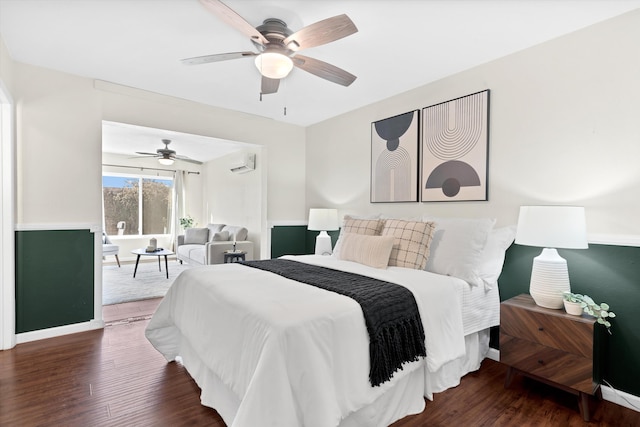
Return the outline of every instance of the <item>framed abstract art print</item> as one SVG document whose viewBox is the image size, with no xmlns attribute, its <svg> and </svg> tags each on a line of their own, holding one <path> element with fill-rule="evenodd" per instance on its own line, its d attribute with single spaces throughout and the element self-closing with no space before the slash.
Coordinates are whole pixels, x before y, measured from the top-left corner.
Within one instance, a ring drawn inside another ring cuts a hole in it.
<svg viewBox="0 0 640 427">
<path fill-rule="evenodd" d="M 373 122 L 371 128 L 371 190 L 370 199 L 371 203 L 382 202 L 418 202 L 419 162 L 418 150 L 419 140 L 419 121 L 420 111 L 416 110 L 378 121 Z"/>
<path fill-rule="evenodd" d="M 422 202 L 443 201 L 488 201 L 488 186 L 489 102 L 489 89 L 428 107 L 422 109 L 422 123 L 423 131 L 421 151 L 421 198 Z"/>
</svg>

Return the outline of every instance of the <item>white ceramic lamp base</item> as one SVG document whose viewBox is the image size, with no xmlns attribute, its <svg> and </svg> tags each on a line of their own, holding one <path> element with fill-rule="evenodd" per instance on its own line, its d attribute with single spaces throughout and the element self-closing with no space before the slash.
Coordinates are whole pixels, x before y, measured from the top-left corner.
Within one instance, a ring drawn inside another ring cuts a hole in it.
<svg viewBox="0 0 640 427">
<path fill-rule="evenodd" d="M 316 238 L 315 255 L 332 255 L 332 247 L 331 238 L 326 231 L 321 231 Z"/>
<path fill-rule="evenodd" d="M 547 308 L 556 309 L 561 309 L 563 306 L 563 293 L 570 290 L 569 278 L 566 260 L 559 255 L 556 249 L 545 248 L 540 255 L 534 258 L 530 284 L 530 293 L 537 305 Z"/>
</svg>

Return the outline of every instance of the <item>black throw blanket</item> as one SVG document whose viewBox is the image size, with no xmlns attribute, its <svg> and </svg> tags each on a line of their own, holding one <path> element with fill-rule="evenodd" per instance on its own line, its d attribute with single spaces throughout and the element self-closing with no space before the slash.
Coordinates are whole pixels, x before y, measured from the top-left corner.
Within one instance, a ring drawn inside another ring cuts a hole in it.
<svg viewBox="0 0 640 427">
<path fill-rule="evenodd" d="M 403 362 L 414 361 L 426 356 L 424 331 L 416 301 L 411 291 L 400 285 L 356 274 L 284 259 L 267 260 L 242 262 L 242 264 L 274 273 L 287 278 L 347 296 L 359 303 L 362 309 L 370 340 L 370 371 L 369 378 L 372 386 L 377 386 L 389 380 L 397 370 L 401 369 Z"/>
</svg>

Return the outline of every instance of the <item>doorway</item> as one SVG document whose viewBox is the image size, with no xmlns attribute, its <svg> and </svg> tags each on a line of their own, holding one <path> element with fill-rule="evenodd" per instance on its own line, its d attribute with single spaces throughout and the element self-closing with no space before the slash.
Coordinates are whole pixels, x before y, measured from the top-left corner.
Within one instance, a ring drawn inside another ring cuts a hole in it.
<svg viewBox="0 0 640 427">
<path fill-rule="evenodd" d="M 248 230 L 256 248 L 256 256 L 261 255 L 260 248 L 266 246 L 266 148 L 258 145 L 220 139 L 162 129 L 146 127 L 117 122 L 102 121 L 102 174 L 124 175 L 157 175 L 157 179 L 173 177 L 175 183 L 177 171 L 182 171 L 179 187 L 183 189 L 185 202 L 173 207 L 180 218 L 188 216 L 194 219 L 198 227 L 205 227 L 207 223 L 214 222 L 245 226 Z M 115 267 L 115 259 L 110 258 L 103 268 L 103 280 L 105 280 L 105 268 L 112 269 L 108 273 L 119 273 L 123 269 L 132 270 L 131 262 L 135 258 L 131 251 L 148 246 L 151 237 L 156 238 L 158 247 L 171 248 L 173 235 L 168 234 L 150 235 L 141 230 L 128 230 L 121 235 L 114 229 L 110 230 L 108 225 L 103 224 L 112 242 L 118 245 L 122 268 Z M 256 153 L 258 160 L 255 170 L 245 174 L 230 173 L 230 167 L 239 155 L 246 152 Z M 170 140 L 168 147 L 175 152 L 177 159 L 171 164 L 163 164 L 155 153 L 161 153 L 166 144 L 166 140 Z M 200 163 L 180 161 L 181 155 Z M 170 273 L 184 266 L 169 266 Z M 127 220 L 127 229 L 133 221 Z"/>
<path fill-rule="evenodd" d="M 13 134 L 14 120 L 13 103 L 8 91 L 0 79 L 0 350 L 8 349 L 15 346 L 15 268 L 14 217 L 15 205 L 14 172 L 15 168 Z"/>
</svg>

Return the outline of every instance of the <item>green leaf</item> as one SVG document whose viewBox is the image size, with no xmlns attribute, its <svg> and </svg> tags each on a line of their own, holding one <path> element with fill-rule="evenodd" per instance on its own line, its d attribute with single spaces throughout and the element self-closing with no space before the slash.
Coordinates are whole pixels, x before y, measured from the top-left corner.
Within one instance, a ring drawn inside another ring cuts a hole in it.
<svg viewBox="0 0 640 427">
<path fill-rule="evenodd" d="M 600 305 L 602 309 L 608 311 L 610 307 L 609 306 L 609 305 L 605 303 L 601 303 L 601 305 Z"/>
</svg>

